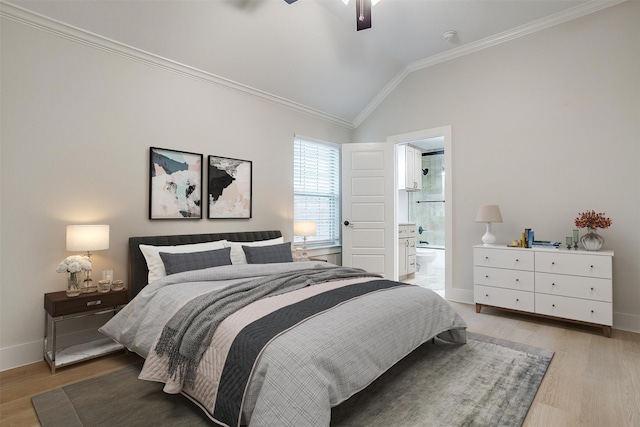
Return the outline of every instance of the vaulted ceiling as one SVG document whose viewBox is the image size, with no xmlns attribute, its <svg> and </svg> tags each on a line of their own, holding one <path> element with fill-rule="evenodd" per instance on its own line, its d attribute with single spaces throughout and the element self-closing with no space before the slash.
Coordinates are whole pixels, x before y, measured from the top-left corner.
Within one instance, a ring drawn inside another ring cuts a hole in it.
<svg viewBox="0 0 640 427">
<path fill-rule="evenodd" d="M 283 0 L 70 0 L 16 0 L 13 4 L 73 26 L 303 106 L 348 124 L 356 125 L 389 89 L 411 71 L 559 23 L 619 2 L 613 1 L 561 0 L 383 0 L 372 9 L 372 28 L 360 32 L 355 29 L 355 0 L 346 5 L 340 0 L 299 0 L 289 5 Z M 457 33 L 449 42 L 442 35 L 451 29 Z"/>
</svg>

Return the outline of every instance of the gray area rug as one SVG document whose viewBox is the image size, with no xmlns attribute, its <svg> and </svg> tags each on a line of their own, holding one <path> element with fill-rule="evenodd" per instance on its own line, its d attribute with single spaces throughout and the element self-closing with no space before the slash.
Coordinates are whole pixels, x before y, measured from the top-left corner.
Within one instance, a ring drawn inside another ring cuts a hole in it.
<svg viewBox="0 0 640 427">
<path fill-rule="evenodd" d="M 388 426 L 393 425 L 406 427 L 505 426 L 520 426 L 524 420 L 553 355 L 551 351 L 470 333 L 468 343 L 464 345 L 451 344 L 438 340 L 424 344 L 375 381 L 367 388 L 332 410 L 332 426 Z M 32 401 L 40 421 L 44 427 L 103 426 L 193 426 L 213 424 L 196 405 L 182 395 L 170 395 L 162 393 L 162 384 L 138 380 L 139 364 L 96 378 L 87 380 L 35 396 Z"/>
</svg>

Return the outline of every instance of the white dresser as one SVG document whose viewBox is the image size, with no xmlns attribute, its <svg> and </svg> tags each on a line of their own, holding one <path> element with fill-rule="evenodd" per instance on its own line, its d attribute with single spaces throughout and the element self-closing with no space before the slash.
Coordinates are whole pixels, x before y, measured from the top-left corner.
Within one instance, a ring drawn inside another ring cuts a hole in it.
<svg viewBox="0 0 640 427">
<path fill-rule="evenodd" d="M 509 310 L 529 313 L 544 317 L 556 318 L 572 322 L 602 327 L 605 336 L 610 337 L 613 319 L 612 300 L 612 267 L 613 251 L 596 251 L 519 248 L 511 248 L 504 246 L 490 246 L 478 245 L 473 247 L 474 271 L 474 297 L 477 313 L 484 305 Z"/>
</svg>

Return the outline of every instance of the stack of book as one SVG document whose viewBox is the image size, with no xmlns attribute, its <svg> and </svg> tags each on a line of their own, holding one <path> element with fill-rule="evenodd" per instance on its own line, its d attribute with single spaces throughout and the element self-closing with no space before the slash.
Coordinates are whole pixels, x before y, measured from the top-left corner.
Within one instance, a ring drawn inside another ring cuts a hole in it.
<svg viewBox="0 0 640 427">
<path fill-rule="evenodd" d="M 533 244 L 534 240 L 534 232 L 533 230 L 529 228 L 525 228 L 523 232 L 522 231 L 521 247 L 526 248 L 531 248 Z"/>
<path fill-rule="evenodd" d="M 559 249 L 561 245 L 561 242 L 545 241 L 540 241 L 534 240 L 532 244 L 533 249 L 534 248 L 542 248 Z"/>
<path fill-rule="evenodd" d="M 520 242 L 520 247 L 525 248 L 542 248 L 559 249 L 561 246 L 561 242 L 550 241 L 542 240 L 534 240 L 534 231 L 529 228 L 525 228 L 522 234 L 522 238 Z"/>
</svg>

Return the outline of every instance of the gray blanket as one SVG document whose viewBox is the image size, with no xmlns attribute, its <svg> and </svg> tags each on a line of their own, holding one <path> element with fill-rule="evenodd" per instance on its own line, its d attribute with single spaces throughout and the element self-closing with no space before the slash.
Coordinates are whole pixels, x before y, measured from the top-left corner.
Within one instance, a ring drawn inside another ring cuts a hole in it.
<svg viewBox="0 0 640 427">
<path fill-rule="evenodd" d="M 193 385 L 197 369 L 204 353 L 210 345 L 212 337 L 219 323 L 232 313 L 261 298 L 276 295 L 304 287 L 333 280 L 360 277 L 381 277 L 360 269 L 344 267 L 332 267 L 334 268 L 310 269 L 282 273 L 240 283 L 229 287 L 221 291 L 211 292 L 192 300 L 174 315 L 165 326 L 155 348 L 155 352 L 160 356 L 168 355 L 168 371 L 173 379 L 179 379 L 187 385 Z"/>
</svg>

